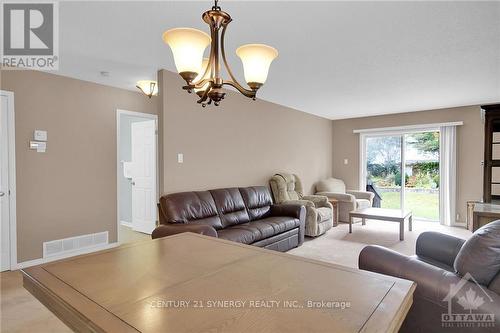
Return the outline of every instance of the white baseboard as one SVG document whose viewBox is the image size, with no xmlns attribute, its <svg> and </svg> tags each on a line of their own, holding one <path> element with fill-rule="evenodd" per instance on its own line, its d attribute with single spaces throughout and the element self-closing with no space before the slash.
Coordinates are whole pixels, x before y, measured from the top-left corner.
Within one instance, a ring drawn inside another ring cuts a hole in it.
<svg viewBox="0 0 500 333">
<path fill-rule="evenodd" d="M 120 221 L 120 224 L 123 226 L 127 227 L 132 228 L 132 222 L 122 221 Z"/>
<path fill-rule="evenodd" d="M 62 254 L 63 255 L 56 255 L 46 258 L 42 258 L 25 261 L 11 267 L 11 270 L 16 270 L 47 263 L 76 256 L 104 250 L 116 247 L 121 244 L 116 242 L 113 243 L 92 247 L 87 248 Z"/>
</svg>

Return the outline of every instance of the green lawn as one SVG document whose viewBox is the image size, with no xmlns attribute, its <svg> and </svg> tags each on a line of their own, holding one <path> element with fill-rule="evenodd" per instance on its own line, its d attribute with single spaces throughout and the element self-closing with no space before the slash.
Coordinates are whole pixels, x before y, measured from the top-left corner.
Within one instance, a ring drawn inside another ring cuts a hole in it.
<svg viewBox="0 0 500 333">
<path fill-rule="evenodd" d="M 422 218 L 439 221 L 439 194 L 408 192 L 406 194 L 406 209 L 411 210 L 415 218 Z M 400 194 L 397 192 L 381 192 L 382 200 L 382 208 L 400 209 Z"/>
</svg>

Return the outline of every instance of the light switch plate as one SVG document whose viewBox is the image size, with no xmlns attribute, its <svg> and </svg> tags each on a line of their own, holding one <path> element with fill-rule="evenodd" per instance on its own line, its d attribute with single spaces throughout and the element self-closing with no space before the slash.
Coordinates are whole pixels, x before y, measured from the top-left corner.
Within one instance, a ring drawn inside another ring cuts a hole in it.
<svg viewBox="0 0 500 333">
<path fill-rule="evenodd" d="M 344 165 L 348 165 L 348 159 L 344 159 Z"/>
<path fill-rule="evenodd" d="M 36 141 L 47 141 L 47 131 L 41 130 L 35 130 L 33 139 Z"/>
<path fill-rule="evenodd" d="M 38 152 L 42 153 L 46 152 L 46 142 L 38 141 L 30 141 L 30 149 L 35 150 Z"/>
<path fill-rule="evenodd" d="M 178 153 L 177 155 L 177 159 L 178 163 L 183 163 L 183 155 L 182 153 Z"/>
</svg>

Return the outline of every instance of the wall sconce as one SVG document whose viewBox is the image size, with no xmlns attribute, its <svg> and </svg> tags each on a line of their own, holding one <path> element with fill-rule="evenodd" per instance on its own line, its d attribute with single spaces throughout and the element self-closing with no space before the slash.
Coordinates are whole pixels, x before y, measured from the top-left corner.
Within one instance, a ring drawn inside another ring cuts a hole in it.
<svg viewBox="0 0 500 333">
<path fill-rule="evenodd" d="M 136 87 L 143 93 L 150 98 L 154 95 L 155 97 L 158 93 L 158 85 L 156 81 L 148 80 L 141 80 L 137 82 Z"/>
</svg>

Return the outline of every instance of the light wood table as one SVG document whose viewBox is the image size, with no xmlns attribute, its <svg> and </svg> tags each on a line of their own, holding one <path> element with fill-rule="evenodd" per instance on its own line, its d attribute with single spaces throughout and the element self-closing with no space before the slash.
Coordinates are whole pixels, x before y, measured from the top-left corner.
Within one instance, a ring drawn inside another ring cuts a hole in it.
<svg viewBox="0 0 500 333">
<path fill-rule="evenodd" d="M 160 239 L 147 241 L 22 270 L 24 286 L 38 299 L 73 330 L 79 332 L 324 332 L 397 332 L 411 305 L 416 284 L 410 281 L 345 267 L 191 233 L 184 233 Z"/>
<path fill-rule="evenodd" d="M 474 207 L 473 214 L 472 232 L 477 231 L 476 230 L 485 225 L 493 221 L 500 219 L 500 205 L 496 204 L 486 203 L 475 203 Z"/>
<path fill-rule="evenodd" d="M 332 204 L 333 210 L 333 226 L 337 226 L 339 222 L 339 211 L 338 200 L 330 197 L 328 201 Z"/>
<path fill-rule="evenodd" d="M 363 209 L 357 210 L 349 212 L 350 217 L 349 222 L 349 233 L 352 233 L 352 226 L 354 218 L 362 218 L 362 225 L 366 225 L 366 219 L 382 220 L 385 221 L 398 222 L 400 227 L 399 226 L 400 241 L 404 240 L 404 222 L 408 219 L 409 227 L 409 231 L 412 231 L 412 212 L 410 211 L 393 209 L 375 208 L 367 208 Z"/>
</svg>

